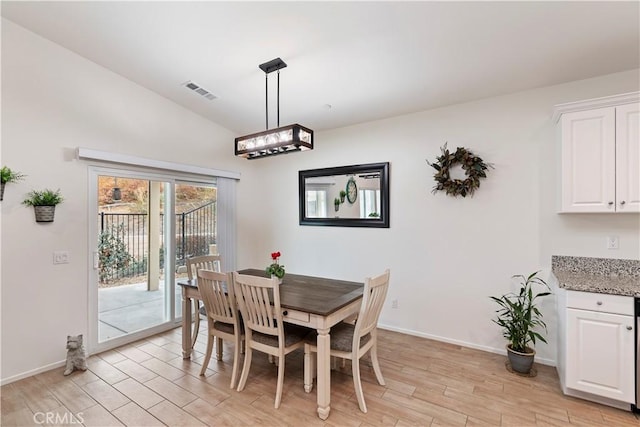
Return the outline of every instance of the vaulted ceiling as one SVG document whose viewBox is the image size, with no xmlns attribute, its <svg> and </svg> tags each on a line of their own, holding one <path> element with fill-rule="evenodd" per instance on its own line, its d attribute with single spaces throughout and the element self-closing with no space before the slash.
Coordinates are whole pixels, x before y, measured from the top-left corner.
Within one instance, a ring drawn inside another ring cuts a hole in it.
<svg viewBox="0 0 640 427">
<path fill-rule="evenodd" d="M 318 131 L 528 89 L 582 79 L 640 67 L 640 2 L 216 2 L 92 2 L 2 2 L 2 16 L 235 132 L 248 133 L 265 129 L 265 77 L 257 65 L 280 56 L 288 65 L 280 74 L 280 125 L 297 122 Z M 275 126 L 275 73 L 270 75 L 270 128 Z M 184 87 L 191 80 L 217 97 L 211 101 Z"/>
</svg>

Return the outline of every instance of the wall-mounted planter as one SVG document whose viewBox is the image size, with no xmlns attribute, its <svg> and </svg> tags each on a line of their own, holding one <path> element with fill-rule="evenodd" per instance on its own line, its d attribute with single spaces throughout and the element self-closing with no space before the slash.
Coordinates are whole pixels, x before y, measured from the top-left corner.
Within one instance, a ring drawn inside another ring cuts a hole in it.
<svg viewBox="0 0 640 427">
<path fill-rule="evenodd" d="M 20 172 L 12 170 L 6 166 L 3 166 L 0 170 L 0 201 L 4 200 L 3 199 L 4 193 L 6 183 L 16 182 L 22 180 L 26 176 Z"/>
<path fill-rule="evenodd" d="M 22 203 L 26 206 L 33 206 L 34 208 L 36 222 L 53 222 L 54 220 L 55 206 L 63 201 L 63 198 L 60 193 L 59 189 L 55 191 L 47 189 L 39 191 L 34 190 L 27 194 L 27 198 Z"/>
<path fill-rule="evenodd" d="M 55 209 L 55 205 L 51 206 L 34 206 L 35 218 L 36 222 L 53 222 L 54 220 Z"/>
</svg>

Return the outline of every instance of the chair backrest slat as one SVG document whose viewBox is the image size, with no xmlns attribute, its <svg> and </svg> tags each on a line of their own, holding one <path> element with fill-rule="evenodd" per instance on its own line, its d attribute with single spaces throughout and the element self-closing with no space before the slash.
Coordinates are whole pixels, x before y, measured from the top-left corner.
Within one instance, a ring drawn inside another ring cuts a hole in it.
<svg viewBox="0 0 640 427">
<path fill-rule="evenodd" d="M 257 332 L 277 336 L 283 336 L 282 315 L 280 307 L 279 285 L 277 279 L 269 279 L 255 276 L 238 274 L 234 271 L 234 283 L 236 296 L 243 316 L 245 327 Z"/>
<path fill-rule="evenodd" d="M 195 257 L 187 258 L 186 262 L 188 277 L 190 281 L 197 277 L 197 272 L 199 269 L 203 269 L 212 271 L 221 272 L 221 259 L 220 255 L 204 255 Z"/>
<path fill-rule="evenodd" d="M 389 283 L 390 271 L 387 269 L 383 274 L 372 278 L 366 278 L 364 288 L 363 298 L 358 318 L 356 322 L 354 334 L 354 343 L 359 343 L 359 338 L 366 335 L 376 328 L 383 305 L 387 294 Z"/>
<path fill-rule="evenodd" d="M 238 319 L 236 315 L 237 309 L 236 300 L 232 282 L 232 277 L 230 274 L 222 273 L 204 269 L 197 269 L 197 285 L 208 316 L 215 321 L 233 324 L 238 327 Z"/>
</svg>

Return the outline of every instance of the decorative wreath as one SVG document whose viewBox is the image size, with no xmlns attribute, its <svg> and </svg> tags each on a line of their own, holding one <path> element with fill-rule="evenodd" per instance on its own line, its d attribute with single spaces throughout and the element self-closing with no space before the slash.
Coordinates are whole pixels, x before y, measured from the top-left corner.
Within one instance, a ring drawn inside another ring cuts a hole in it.
<svg viewBox="0 0 640 427">
<path fill-rule="evenodd" d="M 472 195 L 480 187 L 480 178 L 486 178 L 486 170 L 493 166 L 484 162 L 481 158 L 475 155 L 470 151 L 463 147 L 458 147 L 454 153 L 450 153 L 446 143 L 441 149 L 442 155 L 437 158 L 435 163 L 430 163 L 427 159 L 427 163 L 437 171 L 434 175 L 434 178 L 437 183 L 433 188 L 434 195 L 437 191 L 444 190 L 447 195 L 460 196 Z M 457 164 L 460 164 L 465 173 L 467 178 L 463 180 L 457 179 L 451 179 L 449 171 L 451 167 Z"/>
</svg>

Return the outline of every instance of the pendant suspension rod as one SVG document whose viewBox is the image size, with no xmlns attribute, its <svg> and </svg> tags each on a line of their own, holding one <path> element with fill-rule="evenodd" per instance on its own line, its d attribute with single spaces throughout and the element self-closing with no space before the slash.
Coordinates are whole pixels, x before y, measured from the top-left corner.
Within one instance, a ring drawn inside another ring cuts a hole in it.
<svg viewBox="0 0 640 427">
<path fill-rule="evenodd" d="M 280 70 L 278 70 L 277 73 L 277 125 L 278 129 L 280 127 L 279 116 L 279 92 L 280 84 L 279 80 Z"/>
<path fill-rule="evenodd" d="M 269 74 L 265 73 L 265 130 L 268 130 L 268 75 Z"/>
</svg>

